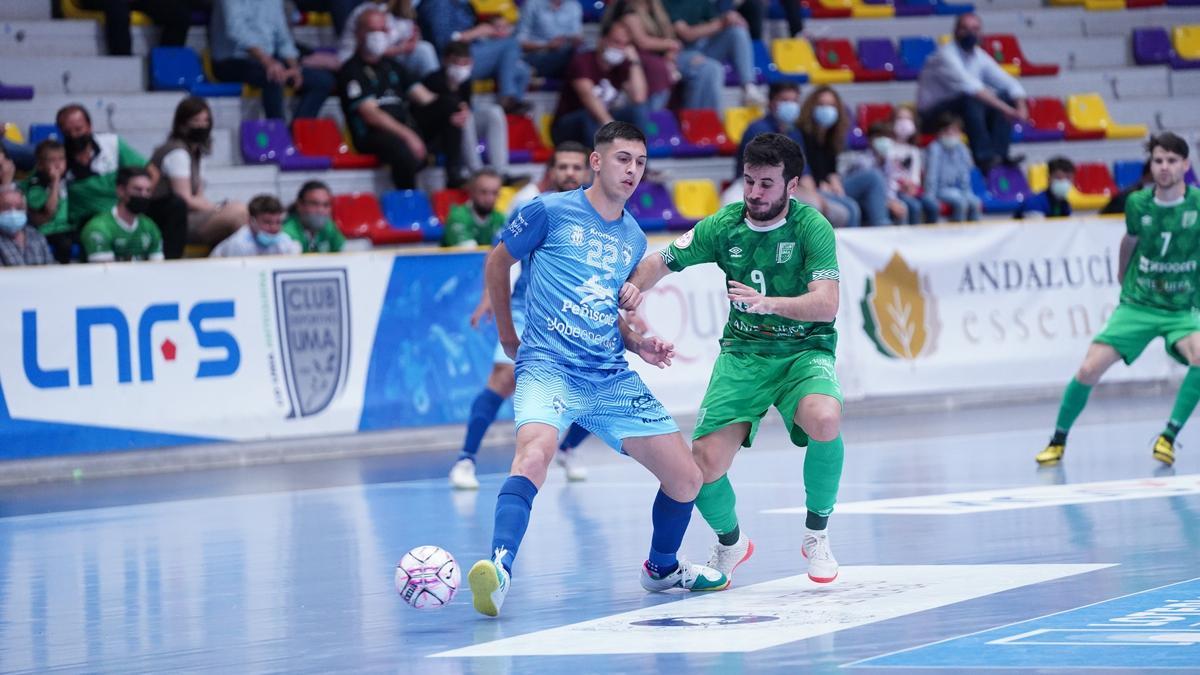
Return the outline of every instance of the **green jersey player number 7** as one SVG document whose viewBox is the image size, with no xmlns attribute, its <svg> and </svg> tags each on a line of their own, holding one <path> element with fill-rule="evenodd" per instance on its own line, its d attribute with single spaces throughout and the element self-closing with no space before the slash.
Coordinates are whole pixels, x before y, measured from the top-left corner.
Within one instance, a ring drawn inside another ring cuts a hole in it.
<svg viewBox="0 0 1200 675">
<path fill-rule="evenodd" d="M 839 272 L 833 228 L 817 210 L 788 197 L 797 188 L 805 160 L 800 146 L 782 134 L 766 133 L 753 138 L 744 152 L 744 202 L 737 202 L 704 219 L 662 251 L 643 259 L 621 292 L 622 308 L 636 310 L 642 295 L 670 272 L 705 263 L 715 263 L 726 275 L 730 312 L 709 384 L 697 416 L 692 452 L 705 480 L 695 504 L 718 538 L 708 565 L 731 577 L 734 569 L 751 556 L 755 547 L 739 527 L 735 509 L 735 495 L 727 474 L 738 449 L 751 446 L 760 422 L 772 406 L 779 410 L 795 446 L 806 447 L 803 472 L 808 514 L 801 552 L 808 561 L 808 576 L 817 583 L 834 581 L 839 567 L 830 550 L 827 526 L 840 482 L 844 450 L 840 433 L 842 396 L 833 365 L 837 335 L 834 326 L 839 300 Z"/>
</svg>

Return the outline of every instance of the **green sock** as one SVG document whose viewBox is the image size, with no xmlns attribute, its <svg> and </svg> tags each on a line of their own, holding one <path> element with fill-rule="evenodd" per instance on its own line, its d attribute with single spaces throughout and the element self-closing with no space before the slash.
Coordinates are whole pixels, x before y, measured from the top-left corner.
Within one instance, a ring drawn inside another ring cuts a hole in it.
<svg viewBox="0 0 1200 675">
<path fill-rule="evenodd" d="M 695 500 L 695 506 L 709 525 L 718 536 L 721 543 L 726 545 L 724 539 L 728 539 L 729 535 L 733 535 L 733 543 L 736 543 L 738 531 L 738 522 L 735 510 L 736 498 L 726 473 L 714 482 L 703 484 Z"/>
<path fill-rule="evenodd" d="M 1200 399 L 1200 367 L 1190 367 L 1182 382 L 1173 407 L 1169 421 L 1163 435 L 1173 442 L 1176 436 L 1191 415 Z"/>
<path fill-rule="evenodd" d="M 831 441 L 820 441 L 810 440 L 804 459 L 803 472 L 807 510 L 818 516 L 828 516 L 833 510 L 835 504 L 843 466 L 844 446 L 841 434 Z"/>
<path fill-rule="evenodd" d="M 1092 387 L 1079 382 L 1076 378 L 1072 378 L 1065 389 L 1056 424 L 1055 435 L 1053 441 L 1057 444 L 1065 443 L 1066 436 L 1075 421 L 1086 405 Z"/>
</svg>

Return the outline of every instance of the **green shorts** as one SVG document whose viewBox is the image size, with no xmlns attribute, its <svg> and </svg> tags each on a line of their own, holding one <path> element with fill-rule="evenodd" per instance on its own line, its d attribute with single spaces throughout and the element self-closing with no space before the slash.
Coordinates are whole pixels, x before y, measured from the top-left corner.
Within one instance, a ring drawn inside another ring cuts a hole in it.
<svg viewBox="0 0 1200 675">
<path fill-rule="evenodd" d="M 1092 341 L 1112 346 L 1127 364 L 1132 364 L 1154 338 L 1163 336 L 1167 353 L 1181 364 L 1187 365 L 1187 360 L 1175 347 L 1176 343 L 1190 334 L 1200 333 L 1200 314 L 1190 310 L 1173 312 L 1124 303 L 1119 303 L 1102 331 Z"/>
<path fill-rule="evenodd" d="M 789 429 L 792 442 L 799 447 L 808 446 L 808 436 L 793 418 L 802 398 L 811 394 L 824 394 L 842 402 L 842 393 L 836 377 L 834 354 L 821 350 L 805 350 L 794 354 L 772 355 L 721 352 L 716 360 L 706 393 L 699 409 L 693 439 L 707 435 L 735 423 L 748 422 L 751 428 L 741 446 L 750 447 L 762 418 L 773 404 Z"/>
</svg>

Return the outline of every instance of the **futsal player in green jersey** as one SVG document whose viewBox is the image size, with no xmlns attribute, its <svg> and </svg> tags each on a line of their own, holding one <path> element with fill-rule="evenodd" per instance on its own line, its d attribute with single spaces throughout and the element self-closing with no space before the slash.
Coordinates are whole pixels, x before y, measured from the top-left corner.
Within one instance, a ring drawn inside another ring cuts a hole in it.
<svg viewBox="0 0 1200 675">
<path fill-rule="evenodd" d="M 738 449 L 752 445 L 760 421 L 772 405 L 780 412 L 796 447 L 807 447 L 803 471 L 808 513 L 801 553 L 809 560 L 808 577 L 819 583 L 834 581 L 839 567 L 830 550 L 826 527 L 835 503 L 843 465 L 843 445 L 840 433 L 842 394 L 833 368 L 837 335 L 833 324 L 839 302 L 839 272 L 832 226 L 816 209 L 788 197 L 797 187 L 806 162 L 800 146 L 782 134 L 766 133 L 753 138 L 744 151 L 744 201 L 732 204 L 704 219 L 660 253 L 644 258 L 622 292 L 623 308 L 636 308 L 643 293 L 670 272 L 698 264 L 714 262 L 726 275 L 731 310 L 693 435 L 693 453 L 705 480 L 695 505 L 718 536 L 709 565 L 728 576 L 753 553 L 753 544 L 738 526 L 734 491 L 726 474 Z"/>
<path fill-rule="evenodd" d="M 1120 301 L 1103 330 L 1095 337 L 1076 376 L 1066 387 L 1051 443 L 1035 457 L 1039 465 L 1054 465 L 1062 459 L 1069 429 L 1085 406 L 1090 392 L 1105 372 L 1120 359 L 1131 365 L 1154 338 L 1162 336 L 1169 356 L 1188 367 L 1166 427 L 1153 443 L 1152 456 L 1169 467 L 1175 462 L 1174 439 L 1200 400 L 1200 316 L 1197 312 L 1197 293 L 1200 282 L 1200 190 L 1187 186 L 1184 177 L 1189 167 L 1187 142 L 1177 135 L 1167 132 L 1152 137 L 1148 144 L 1154 186 L 1129 195 L 1125 208 L 1127 232 L 1121 241 L 1119 263 Z"/>
</svg>

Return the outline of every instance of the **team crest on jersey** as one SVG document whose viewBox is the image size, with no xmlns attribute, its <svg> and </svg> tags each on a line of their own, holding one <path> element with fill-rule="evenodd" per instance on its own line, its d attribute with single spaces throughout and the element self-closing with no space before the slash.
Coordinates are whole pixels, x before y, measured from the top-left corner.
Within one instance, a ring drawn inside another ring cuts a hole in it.
<svg viewBox="0 0 1200 675">
<path fill-rule="evenodd" d="M 729 249 L 729 253 L 732 258 L 740 258 L 743 254 L 743 250 L 739 246 L 735 246 Z"/>
<path fill-rule="evenodd" d="M 694 236 L 694 230 L 689 230 L 677 238 L 674 243 L 678 249 L 685 249 L 689 247 L 693 240 Z"/>
<path fill-rule="evenodd" d="M 1143 215 L 1141 219 L 1141 224 L 1143 228 L 1150 227 L 1152 224 L 1152 217 L 1149 215 Z"/>
<path fill-rule="evenodd" d="M 573 245 L 578 246 L 583 245 L 585 235 L 583 227 L 577 224 L 573 224 L 570 229 L 570 240 Z"/>
<path fill-rule="evenodd" d="M 795 242 L 780 242 L 777 247 L 776 263 L 779 264 L 787 263 L 792 257 L 794 252 Z"/>
<path fill-rule="evenodd" d="M 1196 224 L 1199 213 L 1196 211 L 1187 211 L 1182 214 L 1181 224 L 1182 228 L 1190 228 Z"/>
</svg>

